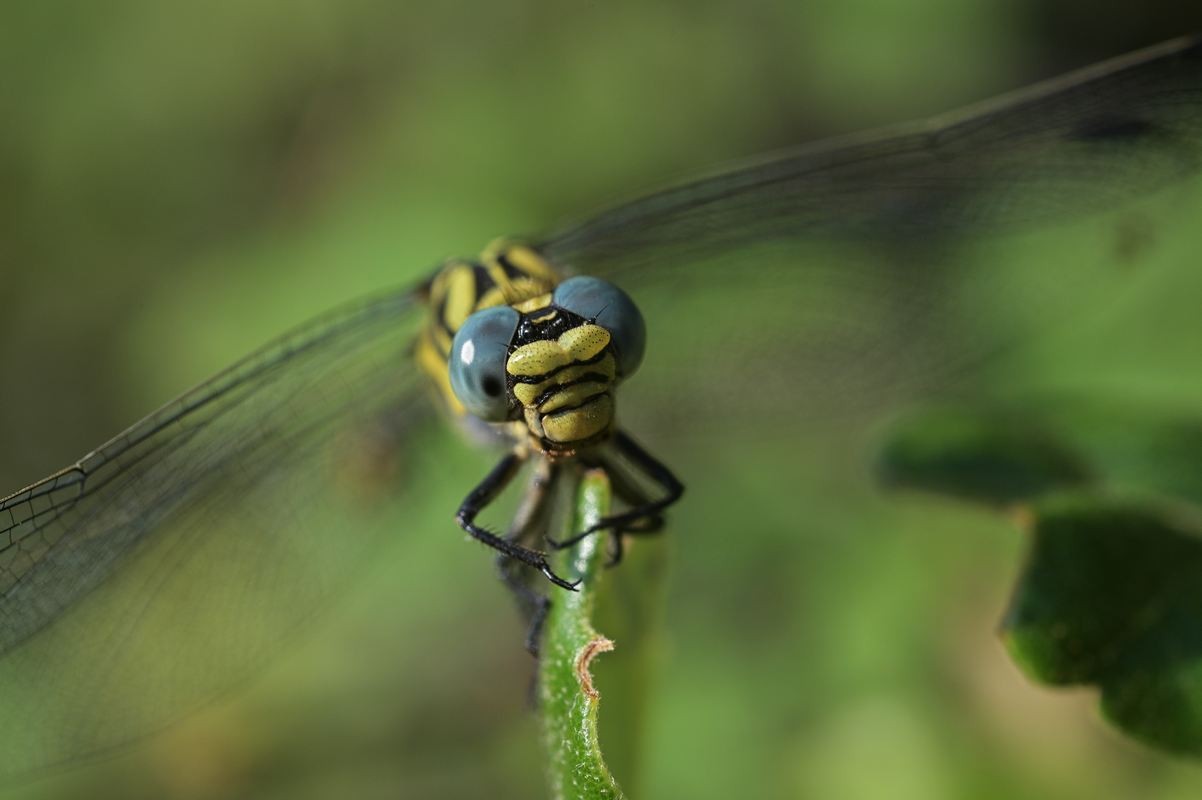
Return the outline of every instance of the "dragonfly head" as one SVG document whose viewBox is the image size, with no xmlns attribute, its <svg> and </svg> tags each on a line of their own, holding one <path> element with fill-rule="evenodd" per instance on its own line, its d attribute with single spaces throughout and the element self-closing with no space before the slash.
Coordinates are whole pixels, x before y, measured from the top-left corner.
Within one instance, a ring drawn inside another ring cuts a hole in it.
<svg viewBox="0 0 1202 800">
<path fill-rule="evenodd" d="M 475 311 L 455 334 L 450 355 L 450 375 L 453 391 L 469 412 L 489 422 L 523 421 L 538 448 L 552 454 L 570 452 L 606 438 L 612 431 L 614 415 L 613 388 L 636 370 L 644 355 L 645 327 L 641 313 L 626 294 L 613 285 L 596 278 L 583 276 L 565 280 L 552 292 L 512 306 L 496 306 Z"/>
</svg>

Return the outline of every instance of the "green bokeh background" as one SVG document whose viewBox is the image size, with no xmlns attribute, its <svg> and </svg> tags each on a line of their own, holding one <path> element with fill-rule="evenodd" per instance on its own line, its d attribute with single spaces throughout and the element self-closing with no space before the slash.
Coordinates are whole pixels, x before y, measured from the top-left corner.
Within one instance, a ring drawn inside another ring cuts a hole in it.
<svg viewBox="0 0 1202 800">
<path fill-rule="evenodd" d="M 939 111 L 1202 26 L 1202 14 L 1174 1 L 1134 5 L 1000 0 L 820 0 L 795 3 L 462 2 L 390 4 L 371 0 L 322 0 L 185 3 L 120 0 L 113 2 L 8 3 L 0 13 L 0 364 L 0 487 L 15 488 L 58 467 L 271 336 L 343 299 L 418 279 L 445 255 L 473 253 L 495 235 L 540 230 L 712 164 L 833 133 Z M 1202 771 L 1128 743 L 1098 721 L 1087 692 L 1053 692 L 1030 685 L 1008 660 L 993 634 L 1022 551 L 1021 536 L 1002 520 L 936 501 L 890 498 L 843 483 L 844 471 L 784 445 L 713 443 L 708 430 L 681 441 L 642 431 L 689 480 L 723 482 L 756 504 L 735 507 L 695 492 L 673 517 L 664 639 L 637 796 L 665 798 L 1192 798 L 1202 792 Z M 494 458 L 435 425 L 415 442 L 437 456 L 404 527 L 324 622 L 246 690 L 120 756 L 6 790 L 16 797 L 314 797 L 530 798 L 544 795 L 537 724 L 526 703 L 531 663 L 520 647 L 523 631 L 480 548 L 462 544 L 449 513 Z M 1199 397 L 1197 381 L 1182 380 L 1159 399 L 1181 405 Z M 801 477 L 788 495 L 762 476 L 785 473 Z M 1030 360 L 1032 374 L 1059 363 L 1054 347 Z M 1187 227 L 1173 245 L 1181 253 L 1201 243 Z M 1175 354 L 1201 352 L 1197 325 Z M 1135 352 L 1143 330 L 1117 336 Z"/>
</svg>

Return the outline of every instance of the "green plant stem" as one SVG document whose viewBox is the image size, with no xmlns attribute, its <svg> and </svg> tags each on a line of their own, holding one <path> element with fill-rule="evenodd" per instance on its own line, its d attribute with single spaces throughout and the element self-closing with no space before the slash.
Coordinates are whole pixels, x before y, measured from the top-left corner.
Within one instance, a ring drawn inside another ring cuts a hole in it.
<svg viewBox="0 0 1202 800">
<path fill-rule="evenodd" d="M 552 796 L 558 800 L 587 800 L 625 797 L 603 758 L 597 735 L 597 721 L 600 696 L 591 682 L 590 663 L 596 655 L 613 649 L 613 643 L 593 629 L 592 618 L 606 558 L 603 535 L 588 536 L 565 553 L 560 566 L 566 565 L 566 573 L 582 579 L 578 592 L 555 592 L 544 631 L 539 671 L 540 698 L 549 763 Z M 603 471 L 594 470 L 585 474 L 576 491 L 572 523 L 574 531 L 584 530 L 607 514 L 611 503 L 610 483 Z"/>
</svg>

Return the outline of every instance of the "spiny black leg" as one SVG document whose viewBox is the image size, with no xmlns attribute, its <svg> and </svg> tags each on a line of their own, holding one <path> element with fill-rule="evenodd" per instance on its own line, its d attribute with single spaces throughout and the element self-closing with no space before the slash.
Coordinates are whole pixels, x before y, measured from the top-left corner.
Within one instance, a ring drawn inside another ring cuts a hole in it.
<svg viewBox="0 0 1202 800">
<path fill-rule="evenodd" d="M 621 563 L 624 553 L 624 535 L 640 536 L 657 534 L 661 532 L 665 524 L 665 518 L 659 515 L 642 519 L 639 524 L 611 531 L 611 550 L 610 557 L 605 566 L 610 569 Z"/>
<path fill-rule="evenodd" d="M 661 514 L 643 518 L 636 523 L 621 529 L 623 533 L 636 536 L 643 535 L 653 535 L 661 532 L 665 524 L 665 519 Z"/>
<path fill-rule="evenodd" d="M 569 582 L 559 577 L 551 570 L 544 553 L 511 542 L 475 524 L 475 517 L 494 500 L 511 480 L 521 466 L 522 459 L 517 453 L 510 453 L 502 459 L 463 501 L 456 515 L 456 522 L 474 538 L 509 557 L 538 569 L 546 578 L 556 585 L 569 590 L 575 590 L 579 582 Z"/>
<path fill-rule="evenodd" d="M 666 523 L 661 515 L 639 519 L 636 523 L 619 530 L 611 530 L 611 551 L 606 567 L 611 568 L 621 563 L 624 553 L 624 534 L 647 535 L 660 532 Z M 607 467 L 615 495 L 621 499 L 628 507 L 638 507 L 649 502 L 650 498 L 642 488 L 622 474 L 620 470 L 611 467 Z"/>
<path fill-rule="evenodd" d="M 608 569 L 620 564 L 624 555 L 624 535 L 640 536 L 657 534 L 661 532 L 665 524 L 665 519 L 661 516 L 654 516 L 640 520 L 637 524 L 622 528 L 610 530 L 611 548 L 610 556 L 605 565 Z"/>
<path fill-rule="evenodd" d="M 566 540 L 549 542 L 555 548 L 565 548 L 573 545 L 595 532 L 606 529 L 617 531 L 630 530 L 642 520 L 657 516 L 665 509 L 677 501 L 683 494 L 684 486 L 667 467 L 653 457 L 623 432 L 617 432 L 614 437 L 614 443 L 618 450 L 642 470 L 665 490 L 665 495 L 659 499 L 641 503 L 623 513 L 603 518 L 584 531 Z"/>
<path fill-rule="evenodd" d="M 640 485 L 629 477 L 618 465 L 614 464 L 612 459 L 605 459 L 599 464 L 609 477 L 614 495 L 622 501 L 627 507 L 632 508 L 640 506 L 650 502 L 651 498 L 647 491 Z"/>
</svg>

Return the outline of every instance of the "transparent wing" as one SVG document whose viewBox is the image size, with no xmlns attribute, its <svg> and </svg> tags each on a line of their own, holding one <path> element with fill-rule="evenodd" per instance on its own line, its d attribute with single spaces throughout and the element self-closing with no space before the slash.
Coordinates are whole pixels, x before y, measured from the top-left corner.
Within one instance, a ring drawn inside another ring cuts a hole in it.
<svg viewBox="0 0 1202 800">
<path fill-rule="evenodd" d="M 1202 39 L 1172 41 L 958 113 L 878 134 L 825 143 L 648 196 L 547 237 L 539 247 L 553 260 L 571 270 L 603 275 L 630 290 L 649 321 L 649 354 L 642 379 L 677 409 L 688 403 L 701 416 L 781 434 L 800 419 L 890 406 L 946 388 L 946 381 L 1090 311 L 1105 311 L 1146 278 L 1143 267 L 1176 235 L 1173 226 L 1188 220 L 1202 162 Z M 698 418 L 676 412 L 653 421 L 661 429 Z M 637 416 L 644 404 L 623 406 Z"/>
<path fill-rule="evenodd" d="M 307 623 L 355 569 L 388 516 L 375 483 L 387 482 L 384 459 L 370 460 L 371 453 L 402 446 L 424 407 L 415 402 L 410 349 L 420 310 L 411 291 L 368 301 L 318 320 L 261 350 L 141 421 L 76 464 L 0 502 L 0 692 L 2 696 L 0 774 L 20 773 L 120 744 L 191 710 L 246 675 Z"/>
<path fill-rule="evenodd" d="M 637 201 L 546 239 L 545 252 L 574 269 L 606 275 L 630 291 L 648 321 L 647 361 L 616 398 L 622 424 L 677 472 L 689 490 L 670 516 L 677 548 L 676 581 L 681 586 L 722 586 L 740 579 L 760 596 L 741 604 L 726 629 L 748 633 L 751 648 L 762 634 L 748 608 L 792 609 L 804 618 L 809 606 L 797 587 L 831 581 L 843 597 L 856 592 L 866 576 L 857 569 L 829 577 L 834 553 L 871 553 L 923 565 L 939 557 L 909 537 L 898 546 L 900 514 L 885 514 L 871 484 L 871 459 L 892 414 L 930 402 L 1004 403 L 1010 412 L 1047 394 L 1145 399 L 1195 408 L 1202 395 L 1199 238 L 1202 149 L 1202 46 L 1196 40 L 1174 43 L 952 118 L 879 136 L 818 147 Z M 726 611 L 721 600 L 705 608 L 718 617 Z M 813 566 L 796 567 L 797 552 Z"/>
<path fill-rule="evenodd" d="M 1019 227 L 1102 208 L 1164 185 L 1202 167 L 1202 38 L 1185 38 L 1128 55 L 953 114 L 875 134 L 819 144 L 635 200 L 547 238 L 542 249 L 559 264 L 636 280 L 643 267 L 660 275 L 669 265 L 741 245 L 775 239 L 857 238 L 909 238 Z"/>
</svg>

